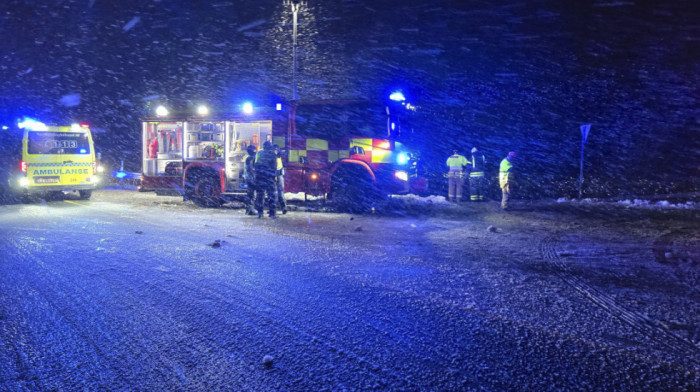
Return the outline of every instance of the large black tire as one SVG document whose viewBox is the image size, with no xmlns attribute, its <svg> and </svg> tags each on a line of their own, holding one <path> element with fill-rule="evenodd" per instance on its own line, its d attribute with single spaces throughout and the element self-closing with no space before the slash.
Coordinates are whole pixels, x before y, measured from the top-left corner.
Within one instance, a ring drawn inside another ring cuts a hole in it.
<svg viewBox="0 0 700 392">
<path fill-rule="evenodd" d="M 339 169 L 334 173 L 332 179 L 330 196 L 334 206 L 339 211 L 353 213 L 365 213 L 371 211 L 378 203 L 382 199 L 381 194 L 377 189 L 369 173 L 362 168 L 348 167 Z"/>
<path fill-rule="evenodd" d="M 212 208 L 219 207 L 224 203 L 220 196 L 220 190 L 217 183 L 216 178 L 210 177 L 204 177 L 196 183 L 193 201 L 197 206 L 205 208 Z"/>
<path fill-rule="evenodd" d="M 86 200 L 90 199 L 90 198 L 92 194 L 92 190 L 79 190 L 79 195 L 80 199 Z"/>
</svg>

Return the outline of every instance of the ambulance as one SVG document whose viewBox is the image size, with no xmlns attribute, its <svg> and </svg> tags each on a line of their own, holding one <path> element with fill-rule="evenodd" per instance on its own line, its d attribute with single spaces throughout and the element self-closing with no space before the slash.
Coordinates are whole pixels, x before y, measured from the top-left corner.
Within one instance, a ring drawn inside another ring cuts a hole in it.
<svg viewBox="0 0 700 392">
<path fill-rule="evenodd" d="M 67 192 L 78 192 L 81 199 L 90 199 L 93 190 L 97 188 L 99 182 L 96 155 L 92 137 L 89 127 L 85 124 L 74 124 L 70 126 L 49 126 L 34 120 L 26 119 L 18 124 L 19 128 L 22 133 L 21 150 L 21 156 L 16 173 L 10 180 L 10 184 L 19 195 L 26 201 L 32 196 L 55 196 Z"/>
</svg>

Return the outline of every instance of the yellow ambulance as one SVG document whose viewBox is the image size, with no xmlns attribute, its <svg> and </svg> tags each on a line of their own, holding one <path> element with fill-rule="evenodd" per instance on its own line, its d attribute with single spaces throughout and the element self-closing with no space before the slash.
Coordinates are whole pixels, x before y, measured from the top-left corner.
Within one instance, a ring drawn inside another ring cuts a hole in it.
<svg viewBox="0 0 700 392">
<path fill-rule="evenodd" d="M 21 151 L 20 173 L 15 182 L 17 190 L 25 197 L 33 195 L 54 195 L 68 191 L 73 192 L 78 191 L 81 199 L 89 199 L 99 183 L 96 156 L 92 137 L 89 127 L 84 124 L 74 124 L 70 126 L 47 126 L 42 123 L 31 120 L 25 120 L 18 125 L 23 131 L 23 135 Z"/>
</svg>

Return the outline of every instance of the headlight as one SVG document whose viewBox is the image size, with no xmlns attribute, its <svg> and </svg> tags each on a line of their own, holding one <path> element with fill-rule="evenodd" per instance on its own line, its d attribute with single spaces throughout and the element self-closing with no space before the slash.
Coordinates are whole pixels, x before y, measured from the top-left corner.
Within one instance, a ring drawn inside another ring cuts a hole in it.
<svg viewBox="0 0 700 392">
<path fill-rule="evenodd" d="M 407 172 L 403 171 L 395 171 L 395 173 L 394 174 L 397 179 L 404 181 L 408 181 L 408 176 Z"/>
<path fill-rule="evenodd" d="M 23 178 L 19 179 L 19 185 L 23 187 L 25 187 L 29 185 L 29 180 L 26 178 Z"/>
<path fill-rule="evenodd" d="M 409 160 L 409 156 L 407 153 L 403 152 L 402 152 L 398 154 L 397 159 L 397 164 L 402 165 L 403 165 L 407 164 Z"/>
</svg>

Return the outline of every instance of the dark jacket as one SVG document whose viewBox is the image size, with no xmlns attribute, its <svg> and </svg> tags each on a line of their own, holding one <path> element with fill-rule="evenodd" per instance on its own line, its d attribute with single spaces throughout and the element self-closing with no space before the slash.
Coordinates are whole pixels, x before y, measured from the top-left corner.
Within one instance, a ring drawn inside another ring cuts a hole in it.
<svg viewBox="0 0 700 392">
<path fill-rule="evenodd" d="M 277 167 L 277 158 L 275 153 L 273 150 L 263 149 L 256 154 L 255 161 L 255 169 L 256 177 L 275 176 Z"/>
</svg>

